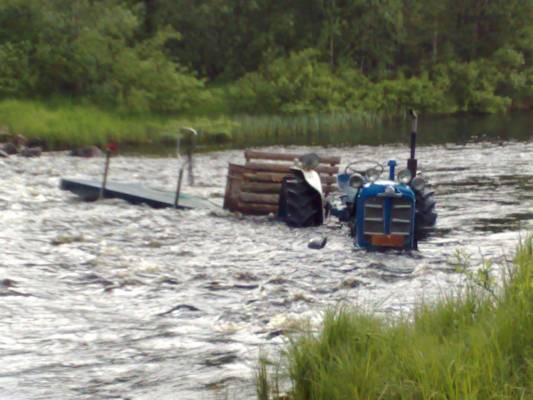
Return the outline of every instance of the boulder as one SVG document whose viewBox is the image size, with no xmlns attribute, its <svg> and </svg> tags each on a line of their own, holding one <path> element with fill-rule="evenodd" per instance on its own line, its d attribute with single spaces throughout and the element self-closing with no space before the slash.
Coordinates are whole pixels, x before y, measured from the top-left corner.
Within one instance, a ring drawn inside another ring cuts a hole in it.
<svg viewBox="0 0 533 400">
<path fill-rule="evenodd" d="M 94 157 L 98 157 L 102 155 L 103 154 L 101 150 L 96 146 L 88 146 L 80 148 L 74 149 L 71 150 L 70 155 L 72 156 L 89 158 Z"/>
<path fill-rule="evenodd" d="M 14 136 L 12 140 L 13 144 L 18 147 L 26 146 L 26 145 L 28 141 L 26 137 L 20 134 L 18 134 Z"/>
<path fill-rule="evenodd" d="M 4 144 L 1 150 L 2 150 L 9 155 L 17 154 L 18 152 L 17 146 L 13 143 L 9 142 Z"/>
<path fill-rule="evenodd" d="M 30 148 L 36 147 L 40 147 L 41 149 L 46 150 L 48 147 L 48 145 L 46 141 L 40 138 L 32 138 L 27 140 L 26 146 Z"/>
<path fill-rule="evenodd" d="M 6 158 L 10 156 L 4 151 L 0 148 L 0 158 Z"/>
<path fill-rule="evenodd" d="M 42 153 L 42 148 L 40 147 L 25 147 L 18 153 L 20 156 L 27 157 L 39 157 Z"/>
</svg>

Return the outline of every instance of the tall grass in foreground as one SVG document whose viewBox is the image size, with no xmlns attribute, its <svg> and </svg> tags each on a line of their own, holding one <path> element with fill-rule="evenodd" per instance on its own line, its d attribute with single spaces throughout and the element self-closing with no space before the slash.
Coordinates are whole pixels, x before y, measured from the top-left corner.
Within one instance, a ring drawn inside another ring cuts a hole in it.
<svg viewBox="0 0 533 400">
<path fill-rule="evenodd" d="M 409 319 L 390 321 L 346 308 L 327 313 L 320 334 L 306 333 L 293 340 L 287 349 L 286 358 L 292 389 L 285 398 L 298 399 L 497 399 L 533 399 L 533 241 L 530 237 L 519 246 L 513 265 L 507 269 L 502 289 L 498 292 L 487 290 L 486 281 L 472 280 L 466 289 L 435 304 L 420 305 Z M 266 376 L 264 370 L 260 375 L 263 382 L 262 399 L 268 398 L 264 393 Z M 280 394 L 274 394 L 271 398 L 278 398 Z"/>
</svg>

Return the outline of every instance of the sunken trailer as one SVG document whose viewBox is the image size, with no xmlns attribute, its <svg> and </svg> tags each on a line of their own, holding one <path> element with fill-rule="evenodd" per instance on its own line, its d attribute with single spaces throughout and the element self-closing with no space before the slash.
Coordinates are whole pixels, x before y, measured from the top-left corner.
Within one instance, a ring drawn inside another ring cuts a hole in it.
<svg viewBox="0 0 533 400">
<path fill-rule="evenodd" d="M 337 176 L 337 182 L 341 194 L 338 201 L 326 201 L 321 191 L 320 176 L 312 171 L 316 163 L 316 157 L 306 157 L 294 167 L 295 171 L 294 177 L 286 178 L 282 183 L 278 216 L 290 225 L 296 227 L 319 225 L 324 221 L 321 215 L 330 213 L 348 224 L 357 247 L 373 250 L 392 248 L 399 249 L 416 249 L 418 241 L 426 236 L 435 225 L 437 217 L 433 195 L 422 175 L 417 173 L 417 161 L 415 157 L 417 116 L 412 110 L 413 126 L 410 143 L 411 155 L 405 168 L 396 172 L 397 163 L 393 159 L 388 162 L 389 171 L 387 179 L 381 179 L 384 169 L 380 163 L 364 161 L 352 161 L 345 167 L 344 172 Z"/>
</svg>

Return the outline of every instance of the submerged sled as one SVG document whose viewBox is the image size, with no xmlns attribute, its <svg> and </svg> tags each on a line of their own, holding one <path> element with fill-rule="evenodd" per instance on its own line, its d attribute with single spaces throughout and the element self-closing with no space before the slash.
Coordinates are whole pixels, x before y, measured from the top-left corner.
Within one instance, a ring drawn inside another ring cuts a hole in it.
<svg viewBox="0 0 533 400">
<path fill-rule="evenodd" d="M 107 198 L 118 198 L 134 204 L 146 204 L 155 208 L 167 208 L 169 207 L 183 209 L 215 209 L 219 207 L 207 200 L 182 193 L 180 193 L 177 203 L 175 192 L 157 190 L 144 187 L 138 184 L 128 183 L 107 182 L 104 192 L 102 189 L 102 183 L 92 180 L 62 178 L 60 185 L 61 190 L 67 190 L 79 196 L 86 201 L 94 201 L 100 198 L 102 192 L 102 197 Z"/>
<path fill-rule="evenodd" d="M 106 150 L 106 158 L 103 178 L 101 181 L 81 179 L 62 178 L 60 182 L 60 189 L 67 190 L 79 196 L 86 201 L 95 201 L 101 198 L 114 198 L 121 199 L 133 204 L 146 204 L 154 208 L 200 209 L 219 209 L 216 205 L 205 199 L 185 194 L 181 192 L 181 188 L 182 178 L 185 166 L 188 165 L 189 179 L 189 183 L 193 184 L 192 163 L 192 156 L 197 133 L 193 128 L 180 128 L 181 132 L 192 136 L 192 143 L 187 152 L 187 162 L 181 163 L 179 154 L 181 134 L 177 136 L 177 142 L 176 153 L 178 160 L 178 177 L 176 190 L 172 192 L 147 188 L 141 185 L 133 183 L 121 183 L 108 181 L 108 176 L 111 156 L 117 149 L 116 143 L 112 142 L 108 143 Z"/>
</svg>

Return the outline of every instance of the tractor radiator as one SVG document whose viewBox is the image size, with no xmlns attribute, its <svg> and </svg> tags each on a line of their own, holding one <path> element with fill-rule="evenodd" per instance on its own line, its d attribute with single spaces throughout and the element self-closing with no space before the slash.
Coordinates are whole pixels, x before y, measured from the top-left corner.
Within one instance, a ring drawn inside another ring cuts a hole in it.
<svg viewBox="0 0 533 400">
<path fill-rule="evenodd" d="M 386 226 L 388 225 L 390 229 L 389 234 L 404 235 L 409 235 L 411 227 L 411 219 L 412 207 L 410 201 L 405 198 L 396 198 L 372 197 L 366 199 L 364 205 L 364 235 L 381 235 L 386 234 Z M 385 221 L 385 202 L 390 200 L 391 204 L 390 221 Z"/>
</svg>

